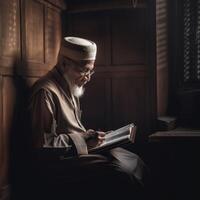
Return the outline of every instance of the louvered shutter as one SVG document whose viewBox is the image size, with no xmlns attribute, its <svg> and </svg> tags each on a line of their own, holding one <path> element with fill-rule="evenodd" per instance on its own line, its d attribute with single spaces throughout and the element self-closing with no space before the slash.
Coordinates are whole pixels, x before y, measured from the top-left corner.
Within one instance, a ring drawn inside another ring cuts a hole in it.
<svg viewBox="0 0 200 200">
<path fill-rule="evenodd" d="M 183 3 L 183 82 L 186 83 L 193 83 L 200 82 L 200 0 L 192 0 L 194 1 L 188 0 L 184 0 Z"/>
</svg>

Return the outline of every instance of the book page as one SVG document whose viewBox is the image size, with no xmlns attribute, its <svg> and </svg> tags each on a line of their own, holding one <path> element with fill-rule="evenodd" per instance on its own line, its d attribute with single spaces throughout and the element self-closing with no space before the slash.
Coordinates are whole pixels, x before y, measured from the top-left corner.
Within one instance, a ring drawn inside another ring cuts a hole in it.
<svg viewBox="0 0 200 200">
<path fill-rule="evenodd" d="M 123 143 L 132 142 L 134 142 L 135 135 L 136 131 L 136 127 L 134 124 L 130 124 L 126 126 L 125 126 L 114 131 L 108 131 L 105 137 L 105 141 L 100 145 L 90 150 L 90 152 L 97 150 L 99 150 L 109 147 L 107 148 L 112 148 L 113 146 L 117 146 L 116 147 Z"/>
<path fill-rule="evenodd" d="M 106 134 L 105 141 L 106 142 L 110 141 L 111 140 L 115 140 L 113 139 L 118 138 L 122 136 L 129 135 L 131 134 L 131 131 L 134 126 L 135 125 L 131 124 L 129 125 L 128 125 L 114 131 L 110 131 L 110 132 Z"/>
</svg>

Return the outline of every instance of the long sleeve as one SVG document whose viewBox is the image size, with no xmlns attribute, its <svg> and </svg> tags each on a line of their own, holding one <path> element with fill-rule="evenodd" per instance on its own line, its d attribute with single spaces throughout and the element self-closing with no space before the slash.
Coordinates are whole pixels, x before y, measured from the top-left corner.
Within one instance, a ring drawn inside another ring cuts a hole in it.
<svg viewBox="0 0 200 200">
<path fill-rule="evenodd" d="M 61 133 L 61 132 L 57 133 L 57 124 L 56 117 L 57 111 L 56 106 L 56 102 L 51 93 L 43 89 L 40 89 L 34 96 L 32 99 L 31 107 L 32 119 L 32 123 L 33 137 L 32 139 L 34 148 L 35 147 L 61 147 L 70 148 L 75 147 L 78 154 L 87 154 L 87 146 L 81 134 L 75 133 L 65 132 Z"/>
</svg>

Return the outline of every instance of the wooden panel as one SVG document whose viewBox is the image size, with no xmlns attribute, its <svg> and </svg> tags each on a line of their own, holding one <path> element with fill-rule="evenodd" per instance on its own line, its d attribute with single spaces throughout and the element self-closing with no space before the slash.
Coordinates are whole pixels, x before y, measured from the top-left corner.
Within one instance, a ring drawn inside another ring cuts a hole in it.
<svg viewBox="0 0 200 200">
<path fill-rule="evenodd" d="M 61 30 L 60 25 L 60 11 L 62 0 L 55 1 L 35 0 L 8 0 L 4 1 L 0 1 L 0 199 L 9 199 L 8 197 L 10 190 L 9 186 L 12 181 L 12 172 L 8 171 L 15 168 L 9 165 L 14 157 L 18 163 L 19 159 L 14 155 L 20 152 L 10 151 L 13 147 L 13 143 L 20 143 L 22 148 L 24 142 L 23 138 L 21 140 L 22 135 L 18 128 L 21 128 L 21 123 L 17 123 L 22 119 L 22 111 L 26 94 L 22 91 L 28 86 L 31 86 L 35 81 L 55 64 L 56 56 L 59 47 Z M 20 151 L 17 146 L 13 149 Z M 21 78 L 16 75 L 24 75 Z"/>
<path fill-rule="evenodd" d="M 0 1 L 0 26 L 0 56 L 4 58 L 9 57 L 9 59 L 13 58 L 17 57 L 16 56 L 19 52 L 19 47 L 20 43 L 19 38 L 19 14 L 20 16 L 19 9 L 19 4 L 18 0 L 8 0 L 6 1 Z"/>
<path fill-rule="evenodd" d="M 1 177 L 2 185 L 4 185 L 8 183 L 8 172 L 9 152 L 9 148 L 10 141 L 9 143 L 10 134 L 10 130 L 12 121 L 13 107 L 15 99 L 14 96 L 15 96 L 13 83 L 11 78 L 5 77 L 1 80 L 2 92 L 2 102 L 1 100 L 2 106 L 2 118 L 1 120 L 3 129 L 0 136 L 1 138 L 1 159 L 2 163 L 1 168 L 1 173 L 3 173 Z"/>
<path fill-rule="evenodd" d="M 0 74 L 5 75 L 11 75 L 9 76 L 16 74 L 14 75 L 30 76 L 37 77 L 41 76 L 45 74 L 50 70 L 46 69 L 42 69 L 42 67 L 44 67 L 48 68 L 50 66 L 44 65 L 41 66 L 41 64 L 34 65 L 27 63 L 26 67 L 27 70 L 22 69 L 22 68 L 16 70 L 18 71 L 15 71 L 11 68 L 5 67 L 0 67 Z M 41 69 L 39 68 L 40 66 L 41 68 Z"/>
<path fill-rule="evenodd" d="M 127 64 L 144 64 L 146 61 L 146 22 L 145 24 L 146 14 L 145 9 L 140 9 L 142 10 L 127 11 L 123 11 L 117 12 L 112 14 L 112 62 L 114 65 Z"/>
<path fill-rule="evenodd" d="M 46 62 L 50 64 L 50 67 L 54 66 L 56 64 L 58 52 L 59 51 L 61 35 L 61 25 L 60 14 L 59 12 L 55 10 L 50 8 L 46 8 L 46 12 L 45 29 L 45 46 Z"/>
<path fill-rule="evenodd" d="M 0 164 L 1 162 L 0 169 L 0 191 L 1 193 L 1 189 L 4 183 L 5 169 L 5 162 L 4 149 L 5 147 L 4 148 L 3 126 L 3 115 L 2 117 L 3 111 L 3 104 L 2 100 L 3 96 L 2 94 L 3 84 L 2 85 L 3 81 L 2 76 L 0 76 Z"/>
<path fill-rule="evenodd" d="M 46 62 L 45 61 L 44 42 L 44 5 L 38 2 L 33 0 L 28 0 L 30 1 L 25 1 L 25 18 L 26 46 L 26 59 L 31 62 L 42 63 Z"/>
<path fill-rule="evenodd" d="M 55 7 L 57 7 L 61 9 L 65 9 L 66 7 L 66 5 L 65 0 L 43 0 L 51 4 Z"/>
<path fill-rule="evenodd" d="M 107 93 L 108 89 L 106 87 L 106 79 L 94 78 L 96 79 L 93 79 L 87 84 L 85 93 L 83 97 L 81 99 L 82 111 L 82 118 L 84 125 L 88 128 L 100 129 L 104 129 L 107 128 L 108 113 L 106 112 L 109 98 Z"/>
<path fill-rule="evenodd" d="M 134 124 L 135 122 L 138 127 L 138 133 L 140 133 L 147 128 L 147 108 L 148 103 L 146 99 L 148 99 L 147 94 L 147 83 L 144 79 L 127 77 L 128 78 L 116 78 L 112 80 L 112 93 L 113 117 L 112 115 L 113 123 L 113 127 L 115 128 L 119 128 L 119 127 L 127 124 L 133 122 Z"/>
<path fill-rule="evenodd" d="M 138 8 L 145 7 L 146 2 L 145 1 L 145 0 L 106 0 L 97 1 L 91 0 L 84 1 L 84 3 L 80 0 L 67 0 L 67 8 L 68 12 L 80 12 L 97 11 L 118 9 L 131 8 Z"/>
<path fill-rule="evenodd" d="M 157 101 L 157 115 L 159 116 L 163 116 L 167 114 L 168 102 L 168 68 L 164 67 L 164 68 L 157 69 Z"/>
<path fill-rule="evenodd" d="M 0 170 L 0 189 L 5 186 L 9 183 L 8 176 L 8 172 L 10 161 L 11 155 L 17 155 L 19 146 L 24 145 L 25 147 L 25 142 L 23 137 L 22 120 L 24 121 L 22 113 L 23 113 L 24 103 L 25 103 L 26 91 L 25 92 L 26 87 L 31 85 L 35 82 L 36 78 L 28 78 L 27 81 L 22 77 L 18 77 L 4 76 L 3 79 L 0 79 L 2 88 L 0 97 L 2 97 L 0 101 L 1 105 L 0 110 L 1 127 L 0 138 L 0 163 L 1 161 Z M 10 149 L 14 149 L 16 152 L 10 152 Z M 11 159 L 17 159 L 19 158 L 13 157 Z"/>
<path fill-rule="evenodd" d="M 41 77 L 27 77 L 26 80 L 28 88 L 29 87 L 30 87 Z"/>
<path fill-rule="evenodd" d="M 69 19 L 70 22 L 69 27 L 70 25 L 68 34 L 72 34 L 75 36 L 86 38 L 95 42 L 96 42 L 98 50 L 97 51 L 97 56 L 96 65 L 105 65 L 110 64 L 110 51 L 109 30 L 109 19 L 106 13 L 85 13 L 87 14 L 82 14 L 72 15 Z"/>
</svg>

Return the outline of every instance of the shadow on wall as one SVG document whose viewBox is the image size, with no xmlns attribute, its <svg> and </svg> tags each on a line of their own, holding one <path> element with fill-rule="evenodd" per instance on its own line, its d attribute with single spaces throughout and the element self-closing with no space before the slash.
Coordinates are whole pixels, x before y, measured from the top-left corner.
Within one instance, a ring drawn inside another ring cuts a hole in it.
<svg viewBox="0 0 200 200">
<path fill-rule="evenodd" d="M 179 125 L 182 127 L 189 127 L 195 129 L 200 129 L 200 107 L 200 91 L 198 90 L 192 90 L 190 91 L 185 91 L 179 94 L 179 98 L 178 107 L 179 108 L 178 113 Z"/>
<path fill-rule="evenodd" d="M 30 133 L 29 119 L 29 115 L 27 110 L 29 95 L 29 86 L 27 80 L 28 71 L 26 62 L 22 62 L 16 59 L 13 65 L 13 82 L 15 97 L 11 122 L 10 131 L 10 159 L 9 168 L 10 166 L 9 173 L 9 181 L 11 184 L 11 199 L 17 199 L 21 196 L 20 192 L 23 187 L 22 183 L 27 184 L 24 182 L 27 172 L 28 168 L 29 146 L 28 142 Z"/>
</svg>

